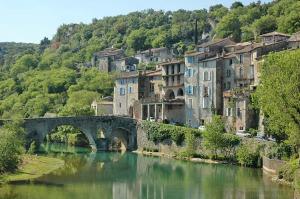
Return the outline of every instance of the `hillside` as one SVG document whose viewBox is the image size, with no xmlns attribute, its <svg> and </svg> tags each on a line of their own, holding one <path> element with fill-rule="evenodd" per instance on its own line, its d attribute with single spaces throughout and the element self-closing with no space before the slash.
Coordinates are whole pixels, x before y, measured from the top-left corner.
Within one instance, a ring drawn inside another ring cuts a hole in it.
<svg viewBox="0 0 300 199">
<path fill-rule="evenodd" d="M 238 2 L 232 4 L 231 8 L 227 8 L 221 5 L 212 6 L 208 11 L 204 9 L 191 11 L 181 10 L 171 12 L 148 10 L 141 12 L 135 12 L 124 15 L 93 20 L 91 24 L 66 24 L 59 27 L 55 36 L 51 40 L 43 39 L 39 47 L 27 48 L 21 46 L 17 48 L 5 48 L 1 51 L 7 61 L 2 62 L 0 82 L 0 117 L 7 118 L 17 114 L 26 117 L 42 116 L 47 112 L 57 113 L 61 115 L 81 115 L 92 114 L 90 104 L 93 99 L 113 94 L 113 75 L 102 73 L 94 69 L 84 67 L 90 61 L 93 53 L 108 47 L 123 48 L 127 55 L 133 55 L 136 51 L 165 46 L 176 48 L 181 56 L 185 51 L 194 47 L 194 28 L 195 20 L 198 19 L 198 27 L 199 39 L 203 33 L 211 38 L 223 38 L 231 36 L 237 41 L 243 41 L 256 40 L 258 35 L 275 30 L 287 33 L 293 33 L 300 30 L 300 0 L 278 0 L 268 4 L 254 3 L 246 6 Z"/>
<path fill-rule="evenodd" d="M 10 65 L 12 65 L 17 58 L 25 54 L 35 52 L 38 47 L 38 45 L 34 44 L 21 43 L 7 42 L 0 42 L 0 71 L 7 70 Z"/>
</svg>

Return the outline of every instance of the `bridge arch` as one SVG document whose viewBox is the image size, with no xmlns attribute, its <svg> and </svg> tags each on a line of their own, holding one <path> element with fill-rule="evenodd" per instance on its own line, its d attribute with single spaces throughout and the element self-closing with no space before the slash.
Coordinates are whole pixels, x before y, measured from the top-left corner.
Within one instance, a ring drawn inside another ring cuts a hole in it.
<svg viewBox="0 0 300 199">
<path fill-rule="evenodd" d="M 95 141 L 93 137 L 90 133 L 90 132 L 83 128 L 82 128 L 79 126 L 69 124 L 65 124 L 61 125 L 58 124 L 58 125 L 55 126 L 55 125 L 51 127 L 49 127 L 50 131 L 47 132 L 42 139 L 44 141 L 47 135 L 49 135 L 53 132 L 60 127 L 65 126 L 70 126 L 80 131 L 80 133 L 84 135 L 88 142 L 90 146 L 93 150 L 97 148 L 96 142 Z"/>
<path fill-rule="evenodd" d="M 122 141 L 127 150 L 135 150 L 137 147 L 137 121 L 131 118 L 124 117 L 110 116 L 86 116 L 84 117 L 67 117 L 47 118 L 43 118 L 25 119 L 24 126 L 27 136 L 33 138 L 41 143 L 47 135 L 54 129 L 59 126 L 65 125 L 69 125 L 74 127 L 80 130 L 87 138 L 93 150 L 97 150 L 98 146 L 98 137 L 99 135 L 98 130 L 102 131 L 102 135 L 106 139 L 112 139 L 112 137 L 116 137 Z"/>
</svg>

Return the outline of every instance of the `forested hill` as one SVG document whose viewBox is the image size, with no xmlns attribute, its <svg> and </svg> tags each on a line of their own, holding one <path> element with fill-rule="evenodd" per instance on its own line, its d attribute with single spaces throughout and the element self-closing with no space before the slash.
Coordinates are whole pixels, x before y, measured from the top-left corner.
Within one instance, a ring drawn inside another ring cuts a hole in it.
<svg viewBox="0 0 300 199">
<path fill-rule="evenodd" d="M 12 65 L 17 58 L 25 54 L 34 52 L 37 50 L 38 46 L 37 44 L 24 43 L 6 42 L 0 42 L 0 72 L 1 70 L 5 70 L 11 65 Z"/>
<path fill-rule="evenodd" d="M 279 0 L 268 4 L 254 3 L 247 5 L 236 2 L 229 8 L 219 5 L 212 6 L 209 10 L 202 9 L 191 11 L 181 10 L 170 12 L 149 10 L 112 17 L 106 17 L 102 19 L 94 19 L 91 24 L 76 24 L 62 25 L 51 40 L 44 38 L 35 50 L 30 49 L 24 56 L 14 56 L 5 67 L 1 67 L 0 88 L 0 117 L 7 118 L 17 114 L 26 117 L 42 116 L 47 112 L 57 113 L 61 115 L 77 115 L 92 114 L 90 104 L 93 99 L 113 94 L 113 78 L 111 74 L 105 74 L 93 69 L 84 67 L 91 59 L 93 53 L 108 47 L 123 48 L 129 56 L 137 51 L 155 47 L 160 47 L 164 46 L 177 48 L 181 52 L 193 48 L 194 26 L 195 19 L 199 21 L 198 27 L 199 39 L 203 33 L 209 33 L 211 38 L 222 38 L 231 36 L 237 41 L 245 41 L 256 39 L 258 35 L 275 30 L 287 33 L 294 33 L 300 29 L 300 0 Z M 9 50 L 9 54 L 17 55 Z"/>
</svg>

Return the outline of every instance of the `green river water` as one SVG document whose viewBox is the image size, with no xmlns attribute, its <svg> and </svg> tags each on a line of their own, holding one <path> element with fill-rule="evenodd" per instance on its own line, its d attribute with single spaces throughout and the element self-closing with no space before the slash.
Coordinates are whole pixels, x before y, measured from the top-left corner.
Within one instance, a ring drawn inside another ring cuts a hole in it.
<svg viewBox="0 0 300 199">
<path fill-rule="evenodd" d="M 0 188 L 0 199 L 139 199 L 230 199 L 293 199 L 293 189 L 289 187 L 275 184 L 258 169 L 245 168 L 229 165 L 218 165 L 194 163 L 163 158 L 151 157 L 147 157 L 131 153 L 112 153 L 104 152 L 92 153 L 76 148 L 65 148 L 49 145 L 45 147 L 46 151 L 43 155 L 61 158 L 65 160 L 65 166 L 58 170 L 33 182 L 24 184 L 5 185 Z"/>
</svg>

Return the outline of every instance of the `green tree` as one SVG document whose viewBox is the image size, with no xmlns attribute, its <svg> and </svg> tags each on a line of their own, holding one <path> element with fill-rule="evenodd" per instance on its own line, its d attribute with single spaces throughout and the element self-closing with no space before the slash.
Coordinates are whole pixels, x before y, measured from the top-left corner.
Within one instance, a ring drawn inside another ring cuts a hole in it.
<svg viewBox="0 0 300 199">
<path fill-rule="evenodd" d="M 241 26 L 237 15 L 233 14 L 229 14 L 229 15 L 224 16 L 217 26 L 216 29 L 216 33 L 217 37 L 221 38 L 225 38 L 231 36 L 232 36 L 235 41 L 239 41 L 240 40 L 241 30 Z"/>
<path fill-rule="evenodd" d="M 213 155 L 213 157 L 217 157 L 218 151 L 218 150 L 222 148 L 223 140 L 223 135 L 225 132 L 225 126 L 223 121 L 222 120 L 221 116 L 213 116 L 212 121 L 212 122 L 207 125 L 206 128 L 206 129 L 203 134 L 204 141 L 204 145 L 207 149 L 211 151 Z"/>
<path fill-rule="evenodd" d="M 268 16 L 264 16 L 254 22 L 252 26 L 253 29 L 256 37 L 262 34 L 263 34 L 274 31 L 277 29 L 277 22 L 275 18 L 267 15 Z"/>
<path fill-rule="evenodd" d="M 136 51 L 140 50 L 144 50 L 146 48 L 145 44 L 146 38 L 146 31 L 144 29 L 140 29 L 138 30 L 132 31 L 128 37 L 126 42 L 127 42 L 128 47 L 131 48 Z"/>
<path fill-rule="evenodd" d="M 232 10 L 237 8 L 244 7 L 244 4 L 243 6 L 242 2 L 237 1 L 233 3 L 230 8 Z"/>
<path fill-rule="evenodd" d="M 288 51 L 277 53 L 273 53 L 268 56 L 261 67 L 261 84 L 256 91 L 255 96 L 258 101 L 259 106 L 265 114 L 268 122 L 266 124 L 270 133 L 279 137 L 288 138 L 289 143 L 293 145 L 297 150 L 300 146 L 300 95 L 300 83 L 299 79 L 300 75 L 300 49 L 295 51 Z"/>
<path fill-rule="evenodd" d="M 17 122 L 11 122 L 7 123 L 2 127 L 0 129 L 0 135 L 1 133 L 0 140 L 0 174 L 6 172 L 12 172 L 16 170 L 21 161 L 21 159 L 20 155 L 24 152 L 22 138 L 24 135 L 24 131 L 20 126 L 19 121 Z"/>
</svg>

